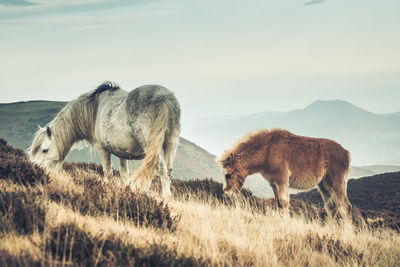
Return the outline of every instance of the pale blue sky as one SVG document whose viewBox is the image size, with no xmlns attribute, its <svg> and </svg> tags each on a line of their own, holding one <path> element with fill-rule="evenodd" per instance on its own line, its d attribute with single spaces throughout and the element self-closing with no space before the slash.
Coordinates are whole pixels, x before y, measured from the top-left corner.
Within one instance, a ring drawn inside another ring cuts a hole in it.
<svg viewBox="0 0 400 267">
<path fill-rule="evenodd" d="M 400 111 L 400 0 L 375 1 L 371 0 L 305 0 L 212 0 L 135 1 L 119 0 L 108 1 L 102 0 L 31 0 L 0 0 L 0 103 L 35 99 L 70 100 L 93 88 L 106 79 L 114 81 L 126 89 L 132 89 L 143 84 L 162 84 L 175 92 L 181 102 L 184 120 L 214 114 L 234 114 L 267 111 L 286 111 L 297 108 L 301 108 L 318 99 L 343 99 L 374 112 L 381 113 Z"/>
</svg>

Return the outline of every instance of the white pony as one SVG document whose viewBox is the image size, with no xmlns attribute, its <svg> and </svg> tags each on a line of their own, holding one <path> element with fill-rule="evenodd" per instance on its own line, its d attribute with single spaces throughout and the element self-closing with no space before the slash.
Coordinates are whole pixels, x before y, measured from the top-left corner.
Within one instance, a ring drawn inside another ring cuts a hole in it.
<svg viewBox="0 0 400 267">
<path fill-rule="evenodd" d="M 134 175 L 140 182 L 141 189 L 148 190 L 156 170 L 160 177 L 163 195 L 167 196 L 171 194 L 170 187 L 172 168 L 179 140 L 180 128 L 180 106 L 174 94 L 164 87 L 156 85 L 145 85 L 128 92 L 121 89 L 116 85 L 110 82 L 105 82 L 92 91 L 82 95 L 78 98 L 68 103 L 46 127 L 39 129 L 36 133 L 29 151 L 30 160 L 49 169 L 59 169 L 74 144 L 79 141 L 86 140 L 97 149 L 102 161 L 103 172 L 107 178 L 112 173 L 110 157 L 112 153 L 120 159 L 120 169 L 121 177 L 128 177 L 126 159 L 144 159 L 142 164 Z"/>
</svg>

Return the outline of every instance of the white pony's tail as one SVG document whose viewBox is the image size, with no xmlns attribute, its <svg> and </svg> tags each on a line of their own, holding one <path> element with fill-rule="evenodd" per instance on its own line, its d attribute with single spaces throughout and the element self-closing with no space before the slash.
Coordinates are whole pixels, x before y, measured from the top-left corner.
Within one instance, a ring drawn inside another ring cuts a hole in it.
<svg viewBox="0 0 400 267">
<path fill-rule="evenodd" d="M 166 134 L 169 129 L 170 119 L 170 110 L 167 101 L 166 97 L 164 95 L 160 95 L 154 103 L 155 107 L 155 117 L 153 122 L 150 128 L 150 133 L 147 144 L 144 150 L 145 153 L 145 157 L 141 165 L 137 171 L 135 177 L 139 178 L 144 182 L 149 182 L 154 176 L 155 169 L 156 169 L 160 159 L 160 155 L 165 139 Z"/>
</svg>

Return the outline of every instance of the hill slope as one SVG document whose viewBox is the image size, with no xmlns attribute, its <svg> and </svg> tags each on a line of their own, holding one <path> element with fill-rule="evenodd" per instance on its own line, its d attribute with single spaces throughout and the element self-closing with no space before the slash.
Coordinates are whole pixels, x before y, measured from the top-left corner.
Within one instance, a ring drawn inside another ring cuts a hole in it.
<svg viewBox="0 0 400 267">
<path fill-rule="evenodd" d="M 33 137 L 33 133 L 37 130 L 39 125 L 43 127 L 47 123 L 66 105 L 66 102 L 44 101 L 30 101 L 28 102 L 19 102 L 7 104 L 0 104 L 0 136 L 6 139 L 11 144 L 16 147 L 25 149 L 29 147 Z"/>
<path fill-rule="evenodd" d="M 0 104 L 0 137 L 4 138 L 12 145 L 19 148 L 26 149 L 30 146 L 34 133 L 38 129 L 38 125 L 43 126 L 52 120 L 56 115 L 66 104 L 66 102 L 42 101 L 29 101 L 27 102 L 21 102 L 6 104 Z M 181 137 L 179 148 L 178 147 L 173 176 L 177 178 L 186 179 L 193 179 L 201 177 L 209 177 L 219 181 L 223 178 L 221 172 L 215 161 L 215 156 L 209 153 L 195 144 Z M 67 158 L 66 162 L 86 162 L 90 161 L 100 163 L 100 159 L 96 152 L 94 153 L 86 147 L 81 150 L 73 150 Z M 131 169 L 136 169 L 141 162 L 131 161 L 129 165 Z M 118 160 L 113 157 L 112 162 L 115 168 L 119 165 Z"/>
<path fill-rule="evenodd" d="M 245 190 L 233 198 L 224 196 L 221 184 L 210 180 L 190 181 L 173 180 L 172 187 L 173 197 L 167 200 L 157 197 L 157 183 L 153 184 L 155 190 L 150 194 L 133 190 L 118 183 L 116 178 L 105 183 L 100 175 L 100 166 L 93 164 L 66 163 L 62 172 L 46 174 L 42 169 L 31 164 L 23 151 L 8 146 L 4 140 L 0 139 L 0 266 L 7 266 L 398 266 L 400 259 L 400 234 L 386 228 L 386 217 L 382 224 L 370 223 L 361 217 L 353 227 L 341 226 L 332 221 L 325 221 L 322 211 L 299 200 L 291 200 L 290 213 L 278 211 L 274 202 L 257 198 Z M 375 222 L 382 219 L 372 217 Z"/>
</svg>

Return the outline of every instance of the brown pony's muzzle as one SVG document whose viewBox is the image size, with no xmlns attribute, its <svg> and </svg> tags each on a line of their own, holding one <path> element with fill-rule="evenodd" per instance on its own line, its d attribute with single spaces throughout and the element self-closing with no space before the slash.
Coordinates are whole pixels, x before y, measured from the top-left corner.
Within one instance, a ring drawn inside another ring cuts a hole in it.
<svg viewBox="0 0 400 267">
<path fill-rule="evenodd" d="M 244 181 L 241 176 L 237 173 L 231 173 L 233 174 L 229 174 L 225 175 L 226 183 L 226 185 L 224 189 L 224 193 L 229 196 L 230 196 L 235 193 L 239 192 L 243 185 Z"/>
<path fill-rule="evenodd" d="M 231 196 L 233 192 L 231 191 L 233 190 L 225 189 L 224 190 L 224 194 L 228 196 Z"/>
</svg>

